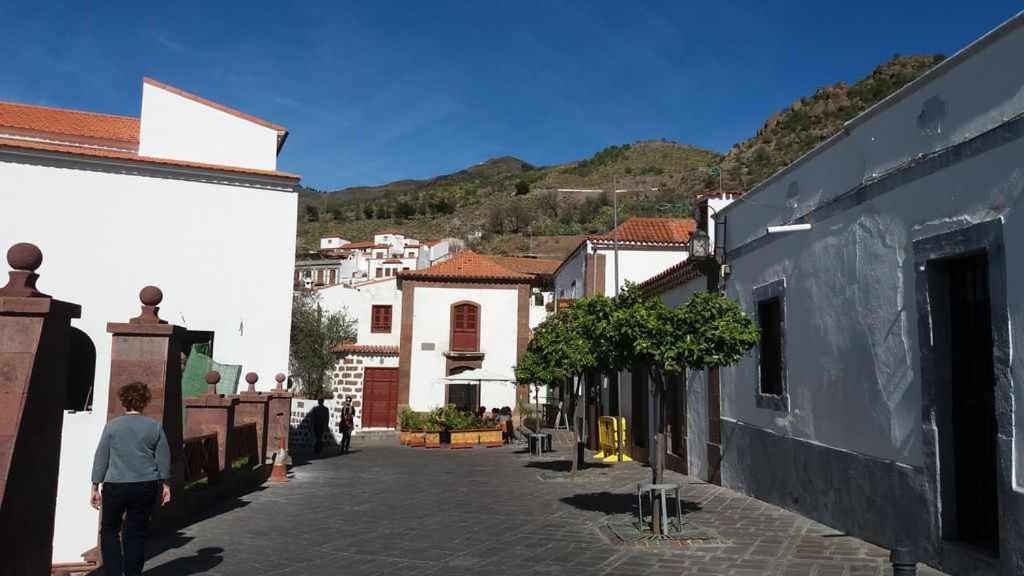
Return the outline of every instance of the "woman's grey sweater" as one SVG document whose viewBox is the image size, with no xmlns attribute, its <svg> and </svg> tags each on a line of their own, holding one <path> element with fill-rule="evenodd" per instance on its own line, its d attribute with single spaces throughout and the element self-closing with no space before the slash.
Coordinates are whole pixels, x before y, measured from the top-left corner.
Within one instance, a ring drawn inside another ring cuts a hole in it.
<svg viewBox="0 0 1024 576">
<path fill-rule="evenodd" d="M 165 480 L 170 479 L 170 453 L 167 440 L 160 423 L 140 414 L 126 414 L 108 422 L 105 427 L 95 454 L 92 475 L 92 483 L 123 483 Z"/>
</svg>

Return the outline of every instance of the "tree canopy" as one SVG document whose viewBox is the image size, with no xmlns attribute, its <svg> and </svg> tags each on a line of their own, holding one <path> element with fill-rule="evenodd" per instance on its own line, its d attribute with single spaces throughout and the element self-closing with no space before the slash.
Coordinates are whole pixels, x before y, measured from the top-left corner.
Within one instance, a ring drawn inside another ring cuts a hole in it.
<svg viewBox="0 0 1024 576">
<path fill-rule="evenodd" d="M 335 360 L 332 350 L 338 344 L 356 339 L 356 321 L 343 312 L 326 312 L 321 309 L 318 295 L 313 292 L 299 292 L 293 298 L 290 351 L 290 370 L 302 380 L 298 392 L 309 398 L 319 398 L 329 396 L 330 388 L 326 381 L 326 375 L 334 364 Z"/>
</svg>

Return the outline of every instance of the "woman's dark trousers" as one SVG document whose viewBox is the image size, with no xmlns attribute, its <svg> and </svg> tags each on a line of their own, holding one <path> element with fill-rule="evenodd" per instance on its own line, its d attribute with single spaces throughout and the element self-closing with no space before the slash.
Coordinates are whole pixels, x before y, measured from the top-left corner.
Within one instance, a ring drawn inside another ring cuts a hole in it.
<svg viewBox="0 0 1024 576">
<path fill-rule="evenodd" d="M 100 542 L 105 574 L 109 576 L 141 576 L 144 560 L 144 545 L 148 522 L 155 505 L 158 492 L 158 481 L 130 483 L 104 483 L 102 487 L 101 526 L 101 535 Z"/>
</svg>

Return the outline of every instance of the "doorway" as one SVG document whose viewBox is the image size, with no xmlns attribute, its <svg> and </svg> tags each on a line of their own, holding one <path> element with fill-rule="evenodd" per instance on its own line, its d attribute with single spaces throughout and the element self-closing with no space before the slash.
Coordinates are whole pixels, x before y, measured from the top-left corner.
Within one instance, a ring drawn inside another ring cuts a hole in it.
<svg viewBox="0 0 1024 576">
<path fill-rule="evenodd" d="M 453 405 L 462 411 L 475 413 L 479 407 L 479 385 L 471 383 L 452 383 L 447 385 L 447 404 Z M 474 368 L 467 366 L 458 366 L 449 370 L 449 376 L 453 376 L 467 371 Z"/>
<path fill-rule="evenodd" d="M 367 367 L 364 373 L 363 408 L 361 421 L 364 428 L 395 428 L 397 423 L 398 368 L 373 368 Z"/>
<path fill-rule="evenodd" d="M 995 407 L 995 375 L 993 359 L 992 314 L 989 281 L 988 253 L 979 253 L 945 259 L 934 264 L 930 280 L 934 295 L 932 317 L 938 333 L 944 335 L 948 359 L 937 396 L 940 451 L 940 483 L 942 487 L 943 535 L 944 539 L 963 542 L 997 556 L 999 535 L 997 425 Z"/>
</svg>

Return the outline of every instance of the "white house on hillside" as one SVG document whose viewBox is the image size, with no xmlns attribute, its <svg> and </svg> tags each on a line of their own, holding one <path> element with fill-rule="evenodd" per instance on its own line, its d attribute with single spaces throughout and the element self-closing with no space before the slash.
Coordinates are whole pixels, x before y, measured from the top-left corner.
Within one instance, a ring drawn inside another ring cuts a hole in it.
<svg viewBox="0 0 1024 576">
<path fill-rule="evenodd" d="M 296 261 L 294 276 L 294 284 L 296 288 L 312 289 L 340 284 L 350 286 L 396 276 L 399 272 L 414 270 L 432 265 L 449 257 L 449 240 L 438 240 L 423 242 L 407 237 L 398 230 L 384 230 L 376 233 L 372 241 L 352 242 L 339 238 L 321 238 L 319 257 L 301 258 Z"/>
<path fill-rule="evenodd" d="M 274 385 L 271 375 L 287 368 L 297 198 L 294 193 L 299 177 L 277 170 L 277 155 L 288 134 L 284 128 L 147 78 L 143 80 L 140 117 L 127 117 L 0 102 L 0 187 L 4 197 L 0 218 L 0 253 L 16 242 L 34 242 L 44 253 L 40 287 L 50 294 L 82 305 L 82 318 L 73 323 L 96 348 L 91 406 L 76 404 L 65 414 L 53 561 L 80 562 L 82 553 L 95 546 L 97 515 L 84 496 L 93 452 L 107 414 L 111 335 L 106 330 L 107 321 L 124 321 L 137 315 L 139 289 L 148 284 L 158 285 L 165 295 L 160 314 L 170 322 L 215 333 L 215 359 L 261 374 L 260 385 Z"/>
</svg>

